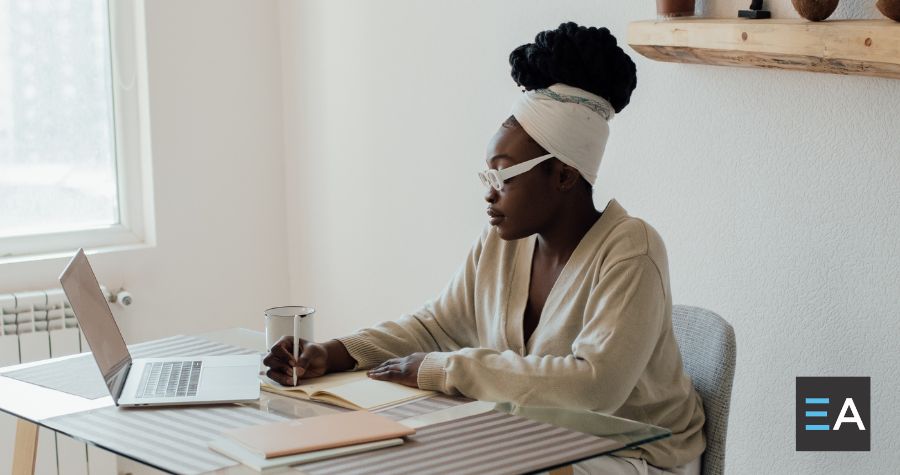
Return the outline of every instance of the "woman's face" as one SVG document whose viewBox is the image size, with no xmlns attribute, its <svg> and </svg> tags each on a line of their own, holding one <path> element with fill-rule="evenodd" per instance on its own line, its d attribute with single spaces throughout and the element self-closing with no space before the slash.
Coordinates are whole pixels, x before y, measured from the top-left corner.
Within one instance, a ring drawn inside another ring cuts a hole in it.
<svg viewBox="0 0 900 475">
<path fill-rule="evenodd" d="M 551 158 L 528 171 L 507 180 L 499 191 L 492 187 L 487 188 L 485 198 L 488 203 L 488 218 L 502 239 L 511 240 L 523 238 L 539 232 L 546 227 L 558 208 L 561 198 L 559 187 L 560 183 L 562 163 L 555 158 Z M 503 169 L 548 153 L 542 147 L 532 140 L 517 123 L 507 120 L 488 143 L 486 159 L 487 168 Z"/>
</svg>

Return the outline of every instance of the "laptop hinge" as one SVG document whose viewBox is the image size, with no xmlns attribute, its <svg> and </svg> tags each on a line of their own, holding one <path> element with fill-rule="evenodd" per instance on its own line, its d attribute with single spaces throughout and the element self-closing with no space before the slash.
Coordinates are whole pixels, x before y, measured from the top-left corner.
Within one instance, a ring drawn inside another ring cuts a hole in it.
<svg viewBox="0 0 900 475">
<path fill-rule="evenodd" d="M 122 394 L 131 369 L 133 365 L 131 358 L 128 358 L 122 362 L 126 363 L 124 369 L 116 372 L 117 379 L 114 382 L 113 390 L 110 392 L 117 407 Z"/>
</svg>

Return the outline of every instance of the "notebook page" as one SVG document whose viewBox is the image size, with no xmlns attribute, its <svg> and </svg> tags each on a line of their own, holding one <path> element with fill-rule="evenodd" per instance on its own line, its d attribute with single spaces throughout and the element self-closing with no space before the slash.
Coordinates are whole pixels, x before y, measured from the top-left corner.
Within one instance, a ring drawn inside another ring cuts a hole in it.
<svg viewBox="0 0 900 475">
<path fill-rule="evenodd" d="M 333 387 L 321 392 L 348 401 L 361 408 L 369 410 L 377 409 L 385 406 L 433 395 L 434 391 L 423 390 L 393 383 L 366 378 L 357 381 Z M 318 394 L 312 396 L 317 399 Z"/>
<path fill-rule="evenodd" d="M 334 387 L 364 379 L 368 379 L 366 375 L 366 371 L 358 371 L 354 372 L 346 372 L 332 373 L 321 377 L 298 380 L 298 386 L 284 386 L 273 380 L 265 376 L 261 376 L 263 387 L 267 386 L 284 391 L 304 393 L 310 395 L 320 391 L 324 391 Z"/>
</svg>

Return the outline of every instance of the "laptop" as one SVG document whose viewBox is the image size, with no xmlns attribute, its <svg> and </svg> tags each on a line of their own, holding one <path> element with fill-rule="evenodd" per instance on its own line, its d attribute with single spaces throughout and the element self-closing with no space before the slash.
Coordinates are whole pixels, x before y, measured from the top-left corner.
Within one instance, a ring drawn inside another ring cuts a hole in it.
<svg viewBox="0 0 900 475">
<path fill-rule="evenodd" d="M 149 358 L 132 359 L 105 297 L 83 250 L 79 249 L 60 276 L 62 286 L 116 406 L 184 405 L 250 401 L 259 399 L 260 389 L 258 377 L 260 360 L 258 355 L 238 355 L 191 357 Z"/>
</svg>

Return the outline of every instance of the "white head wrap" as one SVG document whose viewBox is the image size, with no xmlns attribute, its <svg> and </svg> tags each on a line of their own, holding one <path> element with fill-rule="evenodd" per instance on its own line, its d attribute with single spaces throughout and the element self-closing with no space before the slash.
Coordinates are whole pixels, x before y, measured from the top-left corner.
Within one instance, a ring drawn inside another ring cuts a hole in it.
<svg viewBox="0 0 900 475">
<path fill-rule="evenodd" d="M 525 91 L 512 107 L 512 114 L 530 137 L 564 163 L 575 168 L 592 185 L 594 184 L 609 134 L 608 121 L 614 117 L 615 113 L 613 106 L 605 99 L 588 91 L 561 83 L 555 83 L 548 88 Z"/>
</svg>

